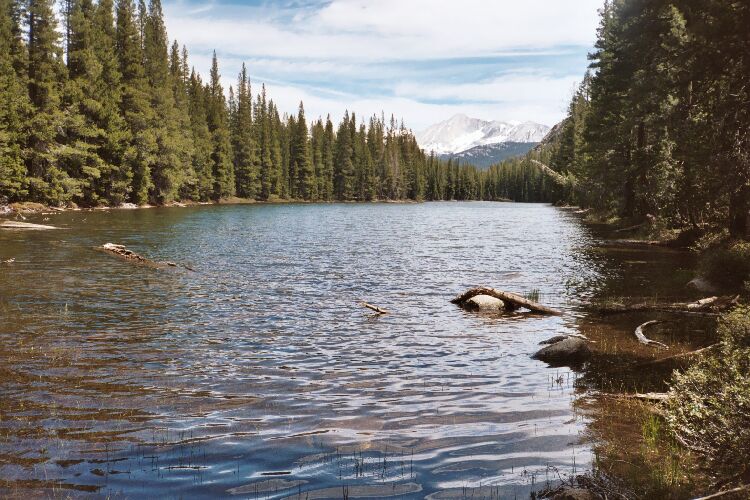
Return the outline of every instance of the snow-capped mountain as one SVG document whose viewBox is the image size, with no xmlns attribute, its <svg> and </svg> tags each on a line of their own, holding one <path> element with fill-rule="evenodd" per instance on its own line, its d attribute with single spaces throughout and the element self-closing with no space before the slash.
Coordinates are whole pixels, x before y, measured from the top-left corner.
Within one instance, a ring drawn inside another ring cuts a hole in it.
<svg viewBox="0 0 750 500">
<path fill-rule="evenodd" d="M 504 143 L 537 143 L 541 141 L 550 129 L 548 126 L 532 122 L 515 122 L 487 121 L 469 117 L 463 114 L 457 114 L 449 119 L 431 126 L 416 135 L 417 141 L 424 150 L 428 152 L 433 151 L 439 155 L 453 154 L 460 153 L 479 146 Z"/>
</svg>

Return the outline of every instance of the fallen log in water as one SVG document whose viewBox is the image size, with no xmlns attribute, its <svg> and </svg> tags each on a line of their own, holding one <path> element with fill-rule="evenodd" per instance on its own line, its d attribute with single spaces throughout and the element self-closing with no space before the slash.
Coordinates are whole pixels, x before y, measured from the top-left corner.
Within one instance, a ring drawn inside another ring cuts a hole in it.
<svg viewBox="0 0 750 500">
<path fill-rule="evenodd" d="M 60 229 L 53 226 L 38 224 L 29 223 L 14 221 L 4 221 L 0 224 L 0 228 L 6 229 L 25 230 L 49 230 Z"/>
<path fill-rule="evenodd" d="M 727 311 L 735 307 L 739 302 L 739 295 L 734 296 L 710 297 L 688 303 L 639 303 L 633 304 L 611 303 L 594 306 L 595 310 L 601 314 L 615 314 L 633 312 L 665 312 L 695 314 L 715 314 Z"/>
<path fill-rule="evenodd" d="M 552 315 L 562 315 L 561 311 L 551 308 L 530 300 L 518 294 L 503 291 L 488 287 L 475 287 L 451 300 L 452 303 L 462 305 L 471 298 L 478 295 L 485 295 L 497 298 L 505 303 L 506 310 L 514 310 L 518 308 L 525 308 L 533 312 Z"/>
<path fill-rule="evenodd" d="M 635 335 L 640 343 L 646 345 L 659 347 L 667 349 L 669 348 L 667 345 L 657 341 L 649 339 L 646 337 L 643 331 L 648 326 L 661 323 L 661 321 L 656 320 L 652 320 L 644 323 L 638 326 L 635 330 Z"/>
</svg>

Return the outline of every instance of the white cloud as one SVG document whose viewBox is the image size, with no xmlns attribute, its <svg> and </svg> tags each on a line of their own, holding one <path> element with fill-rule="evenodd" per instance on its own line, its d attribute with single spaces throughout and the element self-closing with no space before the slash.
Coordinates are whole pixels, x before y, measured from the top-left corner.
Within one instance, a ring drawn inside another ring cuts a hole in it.
<svg viewBox="0 0 750 500">
<path fill-rule="evenodd" d="M 233 83 L 242 61 L 246 61 L 257 91 L 261 81 L 269 83 L 269 94 L 283 111 L 294 112 L 302 98 L 310 117 L 330 113 L 337 120 L 346 108 L 363 115 L 395 112 L 404 118 L 409 126 L 418 129 L 458 112 L 486 118 L 509 120 L 533 120 L 552 125 L 561 118 L 575 82 L 582 76 L 586 61 L 553 76 L 543 68 L 529 68 L 533 57 L 522 58 L 517 68 L 498 70 L 493 77 L 460 74 L 449 60 L 524 54 L 556 53 L 566 46 L 591 47 L 602 0 L 461 0 L 333 0 L 323 4 L 301 7 L 271 3 L 256 7 L 212 3 L 198 4 L 179 1 L 165 4 L 167 26 L 171 37 L 187 45 L 196 68 L 206 75 L 212 49 L 217 49 L 225 84 Z"/>
<path fill-rule="evenodd" d="M 401 60 L 488 56 L 519 49 L 545 49 L 562 45 L 592 45 L 597 21 L 596 11 L 602 0 L 527 0 L 523 2 L 503 0 L 449 0 L 334 0 L 319 10 L 301 11 L 295 17 L 282 19 L 263 9 L 221 6 L 210 4 L 197 7 L 178 2 L 166 5 L 169 32 L 171 36 L 198 46 L 219 48 L 223 51 L 255 57 L 274 57 L 346 60 Z M 195 15 L 196 8 L 201 11 L 200 17 Z"/>
<path fill-rule="evenodd" d="M 348 94 L 335 95 L 312 92 L 307 88 L 293 85 L 274 84 L 269 87 L 269 96 L 273 98 L 281 112 L 295 113 L 301 99 L 304 103 L 308 120 L 330 114 L 334 121 L 338 121 L 346 111 L 355 112 L 360 119 L 385 113 L 387 119 L 393 113 L 398 121 L 403 118 L 408 127 L 416 131 L 458 113 L 465 113 L 471 116 L 487 119 L 496 119 L 524 121 L 529 120 L 551 125 L 559 121 L 564 112 L 575 85 L 570 78 L 570 86 L 564 87 L 565 82 L 559 83 L 559 98 L 551 98 L 544 100 L 515 100 L 503 101 L 497 100 L 485 103 L 460 102 L 447 104 L 424 102 L 407 96 L 364 97 Z"/>
</svg>

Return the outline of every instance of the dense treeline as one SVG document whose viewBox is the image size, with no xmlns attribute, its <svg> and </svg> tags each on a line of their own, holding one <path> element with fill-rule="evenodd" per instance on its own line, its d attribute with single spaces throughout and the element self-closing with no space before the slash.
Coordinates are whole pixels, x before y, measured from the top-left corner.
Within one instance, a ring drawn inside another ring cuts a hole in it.
<svg viewBox="0 0 750 500">
<path fill-rule="evenodd" d="M 643 219 L 651 213 L 668 226 L 725 229 L 734 237 L 747 235 L 750 201 L 750 2 L 728 0 L 613 0 L 605 3 L 591 68 L 571 102 L 567 118 L 557 130 L 555 139 L 544 147 L 542 153 L 553 168 L 577 182 L 577 189 L 557 190 L 564 198 L 620 217 Z"/>
<path fill-rule="evenodd" d="M 249 199 L 340 200 L 412 199 L 417 200 L 515 199 L 538 202 L 542 179 L 533 171 L 513 162 L 485 172 L 425 155 L 404 125 L 376 116 L 364 122 L 347 113 L 337 127 L 328 119 L 308 123 L 302 103 L 296 116 L 281 115 L 263 87 L 255 96 L 244 64 L 236 82 L 225 94 L 215 53 L 207 83 L 190 67 L 186 48 L 168 41 L 160 0 L 138 0 L 64 0 L 59 21 L 53 0 L 0 0 L 0 202 L 33 201 L 49 204 L 117 205 L 125 202 L 163 204 L 179 200 L 210 201 L 236 196 Z"/>
</svg>

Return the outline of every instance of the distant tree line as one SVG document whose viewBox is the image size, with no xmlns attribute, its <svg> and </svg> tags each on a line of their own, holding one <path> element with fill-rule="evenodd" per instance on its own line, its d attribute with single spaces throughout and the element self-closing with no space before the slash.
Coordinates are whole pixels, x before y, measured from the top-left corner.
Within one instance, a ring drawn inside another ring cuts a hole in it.
<svg viewBox="0 0 750 500">
<path fill-rule="evenodd" d="M 540 177 L 536 172 L 513 162 L 484 172 L 452 161 L 441 161 L 420 149 L 412 133 L 394 120 L 376 116 L 362 122 L 348 112 L 336 127 L 329 119 L 318 119 L 309 124 L 301 103 L 297 115 L 281 115 L 263 87 L 255 96 L 244 64 L 236 82 L 225 94 L 215 53 L 207 83 L 189 65 L 187 48 L 168 41 L 160 0 L 98 0 L 63 0 L 58 17 L 53 0 L 0 0 L 0 202 L 33 201 L 54 205 L 73 203 L 85 206 L 116 205 L 124 202 L 162 204 L 180 200 L 210 201 L 234 196 L 260 200 L 457 200 L 510 198 L 525 201 L 540 201 Z"/>
<path fill-rule="evenodd" d="M 591 69 L 572 99 L 567 117 L 535 155 L 565 176 L 576 180 L 577 188 L 548 186 L 547 196 L 581 204 L 621 217 L 644 220 L 649 213 L 671 227 L 709 227 L 727 231 L 734 238 L 748 234 L 748 213 L 750 209 L 750 25 L 750 2 L 726 0 L 614 0 L 604 3 L 595 51 L 591 56 Z"/>
</svg>

